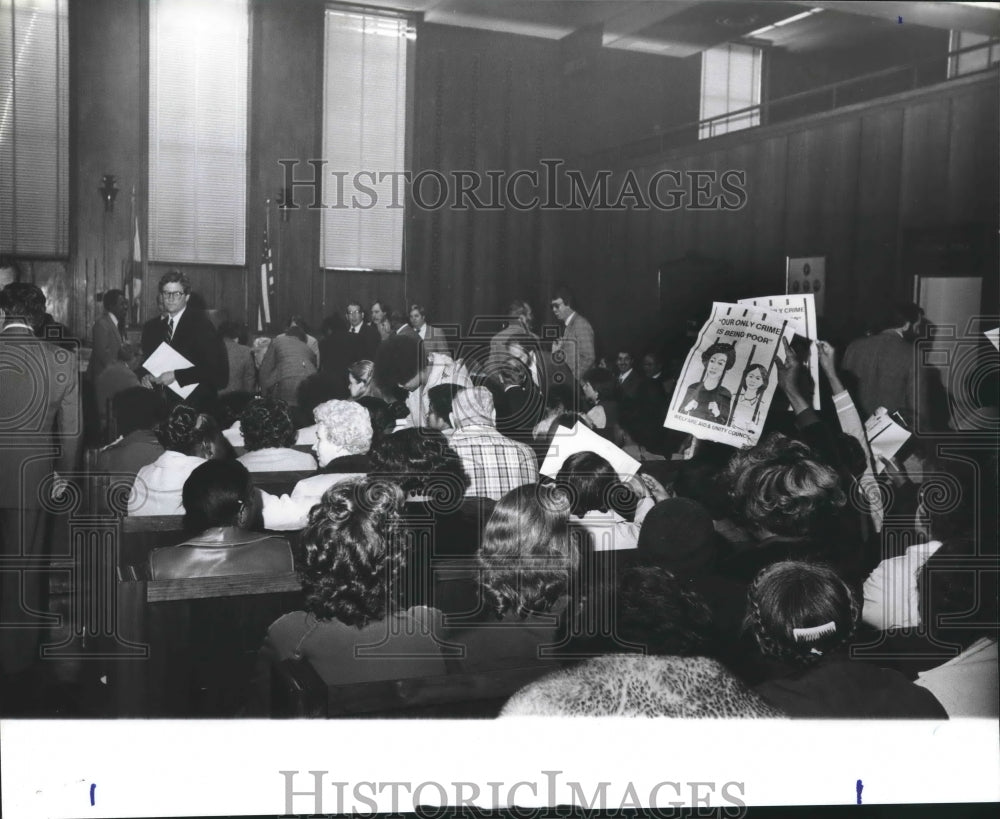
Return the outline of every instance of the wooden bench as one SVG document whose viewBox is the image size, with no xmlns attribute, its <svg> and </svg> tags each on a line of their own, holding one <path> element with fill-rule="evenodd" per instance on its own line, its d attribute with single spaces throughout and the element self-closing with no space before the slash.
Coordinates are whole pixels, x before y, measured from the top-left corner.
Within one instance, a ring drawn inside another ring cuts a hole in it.
<svg viewBox="0 0 1000 819">
<path fill-rule="evenodd" d="M 251 476 L 254 487 L 270 494 L 277 495 L 290 494 L 299 481 L 317 474 L 315 470 L 294 470 L 292 471 L 260 472 L 252 472 Z"/>
<path fill-rule="evenodd" d="M 111 661 L 108 671 L 114 716 L 186 716 L 219 717 L 240 715 L 245 707 L 258 651 L 269 625 L 284 613 L 302 608 L 302 589 L 297 575 L 215 577 L 157 581 L 133 580 L 123 571 L 116 588 L 121 638 L 147 647 L 146 658 Z"/>
<path fill-rule="evenodd" d="M 526 685 L 555 670 L 552 664 L 537 663 L 529 666 L 426 677 L 418 677 L 337 685 L 325 683 L 306 659 L 289 659 L 272 666 L 272 717 L 380 717 L 492 718 L 496 716 L 509 697 Z"/>
</svg>

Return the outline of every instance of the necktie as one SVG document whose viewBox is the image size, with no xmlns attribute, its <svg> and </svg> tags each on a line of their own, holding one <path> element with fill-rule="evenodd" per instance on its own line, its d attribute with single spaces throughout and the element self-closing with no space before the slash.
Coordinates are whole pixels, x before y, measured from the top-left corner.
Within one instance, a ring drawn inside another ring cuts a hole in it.
<svg viewBox="0 0 1000 819">
<path fill-rule="evenodd" d="M 169 343 L 172 339 L 173 334 L 174 330 L 174 317 L 169 317 L 167 324 L 166 341 Z"/>
</svg>

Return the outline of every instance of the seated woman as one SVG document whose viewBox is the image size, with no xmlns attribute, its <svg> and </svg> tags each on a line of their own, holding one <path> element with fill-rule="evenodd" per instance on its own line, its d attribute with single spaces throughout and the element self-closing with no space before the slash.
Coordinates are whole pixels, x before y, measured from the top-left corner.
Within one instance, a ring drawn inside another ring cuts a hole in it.
<svg viewBox="0 0 1000 819">
<path fill-rule="evenodd" d="M 581 382 L 582 391 L 590 405 L 584 416 L 594 429 L 617 445 L 621 443 L 621 434 L 619 426 L 619 412 L 618 403 L 615 397 L 615 378 L 607 369 L 595 367 L 585 373 Z"/>
<path fill-rule="evenodd" d="M 503 707 L 501 716 L 547 716 L 713 718 L 781 718 L 782 714 L 749 689 L 716 660 L 705 657 L 679 656 L 633 656 L 619 654 L 587 660 L 569 669 L 550 674 L 518 691 Z"/>
<path fill-rule="evenodd" d="M 300 480 L 289 495 L 277 496 L 262 492 L 264 527 L 273 530 L 290 530 L 301 529 L 306 525 L 310 509 L 319 502 L 325 492 L 334 484 L 366 473 L 370 465 L 367 455 L 372 439 L 372 425 L 369 412 L 363 406 L 351 401 L 332 400 L 313 409 L 317 432 L 316 454 L 321 470 L 320 474 Z"/>
<path fill-rule="evenodd" d="M 451 415 L 453 402 L 456 395 L 464 390 L 463 386 L 452 384 L 439 384 L 428 391 L 428 401 L 429 407 L 427 415 L 427 426 L 442 433 L 447 439 L 454 431 Z"/>
<path fill-rule="evenodd" d="M 373 379 L 374 363 L 369 360 L 360 360 L 351 364 L 348 368 L 348 391 L 351 398 L 355 399 L 370 395 L 374 385 Z M 376 397 L 379 397 L 376 391 Z"/>
<path fill-rule="evenodd" d="M 476 671 L 494 667 L 508 668 L 555 660 L 560 645 L 565 644 L 570 619 L 574 617 L 580 597 L 571 593 L 579 563 L 578 547 L 569 532 L 569 504 L 564 492 L 549 484 L 527 484 L 514 489 L 498 501 L 487 523 L 478 552 L 480 585 L 479 604 L 461 617 L 449 618 L 450 627 L 445 633 L 446 640 L 464 646 L 463 670 Z"/>
<path fill-rule="evenodd" d="M 586 531 L 592 551 L 598 552 L 636 549 L 643 520 L 656 503 L 667 499 L 668 494 L 662 485 L 650 475 L 639 475 L 623 485 L 611 464 L 604 458 L 592 452 L 577 452 L 566 459 L 556 477 L 556 481 L 569 495 L 571 506 L 571 521 Z"/>
<path fill-rule="evenodd" d="M 595 624 L 604 623 L 604 627 L 579 628 L 571 644 L 572 650 L 582 656 L 621 653 L 640 653 L 650 655 L 706 655 L 712 653 L 717 641 L 712 612 L 707 602 L 684 580 L 662 567 L 646 565 L 625 568 L 615 579 L 615 593 L 609 596 L 600 615 L 591 621 Z"/>
<path fill-rule="evenodd" d="M 396 593 L 403 557 L 398 536 L 398 519 L 403 495 L 392 482 L 364 479 L 333 486 L 309 515 L 309 523 L 301 538 L 305 554 L 298 568 L 306 595 L 305 610 L 284 615 L 270 626 L 260 655 L 263 662 L 273 664 L 292 657 L 307 659 L 326 684 L 336 684 L 424 676 L 438 676 L 446 672 L 439 644 L 433 634 L 440 618 L 439 612 L 422 607 L 399 610 Z"/>
<path fill-rule="evenodd" d="M 291 573 L 295 569 L 290 546 L 286 538 L 252 532 L 248 529 L 255 515 L 257 500 L 250 474 L 242 464 L 233 460 L 214 460 L 204 462 L 191 473 L 183 486 L 184 520 L 185 530 L 199 533 L 179 545 L 154 550 L 149 558 L 150 578 L 154 580 L 241 575 L 270 575 Z"/>
<path fill-rule="evenodd" d="M 154 433 L 165 450 L 154 462 L 139 469 L 127 505 L 127 514 L 133 516 L 175 515 L 183 513 L 182 494 L 184 483 L 193 471 L 212 455 L 211 435 L 206 437 L 204 425 L 199 426 L 200 416 L 192 407 L 181 404 L 172 409 L 165 421 L 156 425 Z"/>
<path fill-rule="evenodd" d="M 532 437 L 534 441 L 534 447 L 541 461 L 544 457 L 554 436 L 556 427 L 561 423 L 572 427 L 576 420 L 576 398 L 574 390 L 568 386 L 563 384 L 550 386 L 546 394 L 544 409 L 541 417 L 532 430 Z"/>
<path fill-rule="evenodd" d="M 308 453 L 292 448 L 296 441 L 296 430 L 286 403 L 277 398 L 259 398 L 249 403 L 240 416 L 240 425 L 246 448 L 245 454 L 239 457 L 239 461 L 251 472 L 269 472 L 316 469 L 316 459 Z"/>
<path fill-rule="evenodd" d="M 830 567 L 802 562 L 790 561 L 776 563 L 763 570 L 749 588 L 745 628 L 755 641 L 761 655 L 773 663 L 767 680 L 754 688 L 763 699 L 790 716 L 850 718 L 947 718 L 944 709 L 934 696 L 905 679 L 899 672 L 852 660 L 845 645 L 854 633 L 860 610 L 851 588 Z"/>
<path fill-rule="evenodd" d="M 849 527 L 851 511 L 844 508 L 847 500 L 836 470 L 817 460 L 809 446 L 774 432 L 756 446 L 734 455 L 728 467 L 729 490 L 735 518 L 754 539 L 749 543 L 735 545 L 733 554 L 720 566 L 721 573 L 749 583 L 760 570 L 773 563 L 785 560 L 804 560 L 830 563 L 850 582 L 860 584 L 864 577 L 862 544 Z"/>
</svg>

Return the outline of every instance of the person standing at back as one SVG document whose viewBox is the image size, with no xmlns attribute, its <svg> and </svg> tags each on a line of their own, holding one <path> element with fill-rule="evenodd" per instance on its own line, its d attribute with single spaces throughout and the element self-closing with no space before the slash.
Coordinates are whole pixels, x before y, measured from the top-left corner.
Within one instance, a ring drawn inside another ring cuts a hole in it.
<svg viewBox="0 0 1000 819">
<path fill-rule="evenodd" d="M 188 309 L 192 286 L 188 277 L 175 269 L 163 274 L 159 282 L 159 293 L 166 313 L 149 321 L 143 327 L 141 345 L 145 361 L 165 342 L 192 363 L 191 367 L 167 371 L 155 376 L 147 371 L 142 380 L 144 386 L 160 385 L 167 388 L 175 384 L 182 387 L 197 383 L 197 388 L 183 401 L 188 405 L 200 408 L 208 406 L 227 385 L 229 372 L 228 359 L 224 344 L 211 321 L 203 310 Z M 164 394 L 178 402 L 183 399 L 169 388 Z"/>
<path fill-rule="evenodd" d="M 553 294 L 551 305 L 554 315 L 564 326 L 561 338 L 552 346 L 553 364 L 564 364 L 569 370 L 575 382 L 579 384 L 583 374 L 592 367 L 596 359 L 594 331 L 589 321 L 576 311 L 576 298 L 567 287 L 558 287 Z"/>
<path fill-rule="evenodd" d="M 104 369 L 119 360 L 118 352 L 125 342 L 125 322 L 128 311 L 128 302 L 122 290 L 112 289 L 105 292 L 103 299 L 104 311 L 94 324 L 92 331 L 93 348 L 87 370 L 87 377 L 93 384 Z"/>
<path fill-rule="evenodd" d="M 917 377 L 917 351 L 912 341 L 913 335 L 921 320 L 921 310 L 916 304 L 896 303 L 885 308 L 883 318 L 879 323 L 883 329 L 879 332 L 854 341 L 845 350 L 842 363 L 842 369 L 864 417 L 869 417 L 880 407 L 899 412 L 911 429 L 916 431 L 918 420 L 929 421 L 927 386 L 926 379 Z"/>
<path fill-rule="evenodd" d="M 48 582 L 43 563 L 50 545 L 46 533 L 50 498 L 60 498 L 66 489 L 61 478 L 76 468 L 82 433 L 81 409 L 77 355 L 34 336 L 45 314 L 45 296 L 36 285 L 16 281 L 0 290 L 0 449 L 4 453 L 0 474 L 0 553 L 5 571 L 0 574 L 0 667 L 6 696 L 18 674 L 28 694 L 33 685 L 22 677 L 39 658 L 39 639 L 45 624 L 40 617 L 46 611 L 43 581 Z"/>
</svg>

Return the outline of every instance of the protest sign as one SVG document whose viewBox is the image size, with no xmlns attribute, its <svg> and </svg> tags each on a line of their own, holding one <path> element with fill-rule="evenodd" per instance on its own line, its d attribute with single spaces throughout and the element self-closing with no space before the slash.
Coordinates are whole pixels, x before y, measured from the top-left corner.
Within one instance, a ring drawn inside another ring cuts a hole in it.
<svg viewBox="0 0 1000 819">
<path fill-rule="evenodd" d="M 665 427 L 689 433 L 700 439 L 719 442 L 742 448 L 757 444 L 777 385 L 777 367 L 782 338 L 790 341 L 794 333 L 787 315 L 738 304 L 714 303 L 710 318 L 703 326 L 684 364 L 664 423 Z"/>
<path fill-rule="evenodd" d="M 819 374 L 819 351 L 816 343 L 818 339 L 816 318 L 815 299 L 812 293 L 807 294 L 758 297 L 738 300 L 738 304 L 744 304 L 768 311 L 784 314 L 788 319 L 795 333 L 811 340 L 808 366 L 814 385 L 812 404 L 814 409 L 818 411 L 820 407 Z"/>
</svg>

